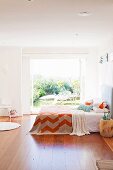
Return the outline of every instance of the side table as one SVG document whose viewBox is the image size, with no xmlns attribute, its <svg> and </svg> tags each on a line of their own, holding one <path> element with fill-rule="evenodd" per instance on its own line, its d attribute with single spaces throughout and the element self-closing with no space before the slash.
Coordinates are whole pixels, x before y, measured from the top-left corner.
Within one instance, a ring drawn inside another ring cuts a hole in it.
<svg viewBox="0 0 113 170">
<path fill-rule="evenodd" d="M 100 122 L 100 126 L 99 124 L 100 128 L 100 135 L 104 137 L 113 137 L 113 119 L 107 120 L 105 120 L 101 119 Z"/>
</svg>

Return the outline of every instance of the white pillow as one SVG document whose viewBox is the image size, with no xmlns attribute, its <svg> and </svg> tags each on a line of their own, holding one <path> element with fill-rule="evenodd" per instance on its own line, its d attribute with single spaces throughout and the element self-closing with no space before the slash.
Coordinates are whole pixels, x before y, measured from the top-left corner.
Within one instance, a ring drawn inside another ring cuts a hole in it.
<svg viewBox="0 0 113 170">
<path fill-rule="evenodd" d="M 98 107 L 93 107 L 93 110 L 97 113 L 104 113 L 104 109 L 96 108 Z"/>
<path fill-rule="evenodd" d="M 110 111 L 106 108 L 102 109 L 95 107 L 93 107 L 93 110 L 97 113 L 105 113 L 103 112 L 107 113 Z"/>
</svg>

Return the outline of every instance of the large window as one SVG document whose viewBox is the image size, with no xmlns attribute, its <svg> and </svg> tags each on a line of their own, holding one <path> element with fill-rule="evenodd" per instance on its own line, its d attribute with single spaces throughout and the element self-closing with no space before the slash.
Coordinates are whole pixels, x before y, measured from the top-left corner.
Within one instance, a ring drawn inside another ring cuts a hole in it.
<svg viewBox="0 0 113 170">
<path fill-rule="evenodd" d="M 49 105 L 53 104 L 60 105 L 70 105 L 75 106 L 79 104 L 80 102 L 81 92 L 82 94 L 81 89 L 84 84 L 85 64 L 84 60 L 79 58 L 70 58 L 66 59 L 33 59 L 30 61 L 30 65 L 31 85 L 31 104 L 32 108 L 37 108 L 41 106 L 42 105 Z"/>
</svg>

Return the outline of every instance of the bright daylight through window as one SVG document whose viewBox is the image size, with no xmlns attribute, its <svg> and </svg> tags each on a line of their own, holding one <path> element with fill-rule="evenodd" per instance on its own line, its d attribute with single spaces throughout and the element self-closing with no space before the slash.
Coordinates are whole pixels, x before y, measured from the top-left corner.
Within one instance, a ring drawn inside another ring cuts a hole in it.
<svg viewBox="0 0 113 170">
<path fill-rule="evenodd" d="M 75 106 L 79 104 L 81 95 L 82 84 L 84 84 L 85 76 L 85 60 L 80 58 L 68 58 L 66 59 L 33 59 L 30 61 L 30 65 L 31 85 L 31 105 L 32 109 L 34 108 L 38 108 L 43 105 L 68 105 Z"/>
</svg>

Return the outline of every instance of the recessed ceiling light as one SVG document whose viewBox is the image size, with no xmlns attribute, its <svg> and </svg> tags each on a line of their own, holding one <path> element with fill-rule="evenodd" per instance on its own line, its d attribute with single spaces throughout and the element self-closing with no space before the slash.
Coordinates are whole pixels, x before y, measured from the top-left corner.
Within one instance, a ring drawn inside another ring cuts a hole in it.
<svg viewBox="0 0 113 170">
<path fill-rule="evenodd" d="M 79 12 L 78 15 L 81 16 L 89 16 L 93 14 L 87 11 L 81 11 L 83 12 Z"/>
</svg>

